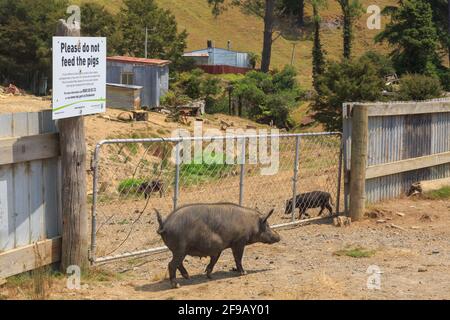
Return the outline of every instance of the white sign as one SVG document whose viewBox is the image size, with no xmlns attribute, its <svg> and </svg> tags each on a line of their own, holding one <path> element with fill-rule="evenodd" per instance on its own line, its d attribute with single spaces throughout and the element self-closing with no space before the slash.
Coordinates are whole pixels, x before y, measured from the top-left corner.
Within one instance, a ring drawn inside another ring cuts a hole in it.
<svg viewBox="0 0 450 320">
<path fill-rule="evenodd" d="M 105 112 L 106 108 L 106 38 L 100 37 L 53 37 L 53 120 Z"/>
</svg>

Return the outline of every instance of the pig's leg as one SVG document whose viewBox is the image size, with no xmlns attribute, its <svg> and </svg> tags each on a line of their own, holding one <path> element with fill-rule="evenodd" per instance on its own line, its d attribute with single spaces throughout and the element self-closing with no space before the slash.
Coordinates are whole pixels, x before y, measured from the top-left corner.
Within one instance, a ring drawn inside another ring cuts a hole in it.
<svg viewBox="0 0 450 320">
<path fill-rule="evenodd" d="M 321 206 L 321 209 L 318 215 L 319 216 L 321 216 L 325 208 L 325 205 Z"/>
<path fill-rule="evenodd" d="M 221 254 L 221 252 L 219 252 L 219 253 L 215 255 L 210 257 L 210 262 L 207 267 L 206 270 L 207 277 L 210 279 L 212 279 L 212 276 L 211 276 L 213 269 L 219 258 Z"/>
<path fill-rule="evenodd" d="M 325 206 L 328 210 L 331 216 L 332 214 L 333 216 L 333 209 L 329 203 L 328 202 Z"/>
<path fill-rule="evenodd" d="M 242 275 L 246 275 L 248 273 L 243 269 L 242 264 L 242 260 L 245 247 L 245 245 L 240 245 L 232 247 L 232 250 L 236 265 L 237 271 L 238 272 Z"/>
<path fill-rule="evenodd" d="M 183 278 L 188 279 L 190 279 L 189 273 L 188 272 L 185 267 L 184 268 L 183 262 L 179 265 L 178 269 L 183 277 Z"/>
<path fill-rule="evenodd" d="M 306 211 L 306 208 L 302 207 L 300 209 L 299 207 L 300 215 L 299 219 L 301 220 L 303 216 L 308 217 L 309 217 L 309 216 Z"/>
<path fill-rule="evenodd" d="M 171 284 L 173 288 L 178 288 L 181 286 L 177 283 L 176 278 L 176 271 L 180 265 L 182 265 L 183 259 L 184 261 L 185 256 L 186 255 L 182 254 L 173 253 L 173 257 L 168 266 L 169 272 L 169 276 Z"/>
</svg>

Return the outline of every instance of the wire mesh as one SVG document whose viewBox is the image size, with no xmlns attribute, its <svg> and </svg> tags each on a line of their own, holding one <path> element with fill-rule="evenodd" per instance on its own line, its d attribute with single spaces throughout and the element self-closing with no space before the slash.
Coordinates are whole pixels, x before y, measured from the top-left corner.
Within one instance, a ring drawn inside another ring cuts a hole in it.
<svg viewBox="0 0 450 320">
<path fill-rule="evenodd" d="M 158 209 L 165 216 L 171 213 L 175 207 L 195 203 L 206 203 L 229 202 L 256 209 L 264 214 L 275 207 L 275 213 L 271 219 L 271 224 L 280 224 L 288 222 L 292 219 L 292 208 L 289 209 L 286 202 L 294 197 L 294 187 L 298 195 L 295 219 L 300 219 L 299 210 L 304 208 L 306 212 L 301 218 L 317 216 L 324 202 L 317 192 L 305 197 L 305 193 L 315 191 L 330 194 L 334 214 L 338 193 L 338 182 L 340 163 L 341 135 L 331 134 L 288 135 L 266 139 L 267 147 L 264 151 L 258 140 L 264 137 L 237 139 L 216 138 L 222 142 L 223 152 L 211 151 L 211 139 L 199 139 L 191 141 L 193 146 L 190 151 L 183 145 L 188 141 L 178 142 L 174 140 L 132 140 L 104 141 L 98 145 L 94 169 L 92 250 L 91 255 L 94 262 L 98 259 L 109 260 L 148 253 L 150 248 L 158 248 L 164 245 L 160 237 L 157 233 L 158 223 L 153 209 Z M 268 168 L 273 168 L 273 174 L 267 175 Z M 186 153 L 190 155 L 190 161 L 186 161 Z M 240 161 L 245 153 L 245 164 Z M 230 150 L 233 150 L 232 156 L 228 155 Z M 254 150 L 258 151 L 255 157 Z"/>
</svg>

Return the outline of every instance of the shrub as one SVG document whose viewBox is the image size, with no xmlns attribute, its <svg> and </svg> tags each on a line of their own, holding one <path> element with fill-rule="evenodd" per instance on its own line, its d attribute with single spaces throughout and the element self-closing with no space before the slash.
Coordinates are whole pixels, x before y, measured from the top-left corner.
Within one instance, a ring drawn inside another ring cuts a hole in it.
<svg viewBox="0 0 450 320">
<path fill-rule="evenodd" d="M 289 112 L 297 103 L 301 97 L 302 93 L 297 83 L 295 69 L 287 65 L 282 71 L 275 71 L 271 74 L 254 71 L 247 73 L 245 77 L 233 83 L 233 100 L 238 106 L 240 115 L 262 123 L 268 124 L 272 122 L 277 126 L 281 128 L 290 128 L 292 124 L 289 118 Z"/>
<path fill-rule="evenodd" d="M 389 75 L 391 75 L 395 73 L 395 68 L 394 68 L 392 60 L 388 58 L 388 57 L 373 51 L 369 51 L 362 55 L 360 59 L 361 61 L 365 61 L 372 64 L 375 68 L 377 72 L 380 77 L 385 77 Z"/>
<path fill-rule="evenodd" d="M 206 113 L 211 114 L 219 113 L 228 114 L 229 112 L 229 99 L 228 95 L 224 95 L 220 97 L 216 99 L 215 99 L 211 97 L 206 98 L 205 101 L 206 102 L 205 109 Z"/>
<path fill-rule="evenodd" d="M 186 104 L 191 100 L 188 96 L 181 94 L 177 94 L 175 91 L 169 90 L 165 95 L 161 97 L 160 101 L 160 105 L 169 107 L 173 107 Z"/>
<path fill-rule="evenodd" d="M 317 80 L 321 95 L 317 95 L 312 108 L 315 113 L 314 118 L 318 121 L 325 125 L 326 129 L 332 131 L 340 131 L 342 128 L 342 105 L 346 102 L 357 102 L 376 101 L 381 99 L 384 86 L 384 82 L 377 67 L 366 57 L 362 57 L 356 61 L 345 60 L 342 62 L 331 62 L 323 75 L 319 76 Z"/>
<path fill-rule="evenodd" d="M 438 78 L 417 74 L 409 74 L 402 77 L 400 83 L 400 88 L 398 93 L 400 100 L 424 100 L 441 97 L 442 95 L 442 87 L 440 82 Z"/>
<path fill-rule="evenodd" d="M 444 68 L 446 69 L 443 69 L 438 72 L 442 87 L 443 87 L 443 90 L 448 91 L 450 91 L 450 69 Z"/>
</svg>

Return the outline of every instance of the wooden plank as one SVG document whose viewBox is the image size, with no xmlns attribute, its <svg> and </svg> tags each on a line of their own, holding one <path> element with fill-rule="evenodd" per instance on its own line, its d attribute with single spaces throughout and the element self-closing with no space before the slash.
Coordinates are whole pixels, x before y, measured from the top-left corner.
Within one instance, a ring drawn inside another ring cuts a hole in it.
<svg viewBox="0 0 450 320">
<path fill-rule="evenodd" d="M 40 240 L 46 239 L 44 231 L 44 195 L 43 164 L 41 160 L 30 161 L 29 168 L 29 193 L 28 197 L 29 201 L 30 217 L 30 242 L 34 243 Z M 38 113 L 28 113 L 28 134 L 33 135 L 42 133 L 42 122 L 41 120 L 42 114 Z"/>
<path fill-rule="evenodd" d="M 436 166 L 448 163 L 450 163 L 450 152 L 446 152 L 427 156 L 421 157 L 383 164 L 368 167 L 366 171 L 366 179 L 371 179 L 395 174 L 405 172 Z"/>
<path fill-rule="evenodd" d="M 45 203 L 44 201 L 45 211 L 45 222 L 46 238 L 52 238 L 61 235 L 58 229 L 59 222 L 58 197 L 58 159 L 49 159 L 45 161 L 44 168 L 44 195 Z"/>
<path fill-rule="evenodd" d="M 50 133 L 48 134 L 40 134 L 29 136 L 24 136 L 8 138 L 0 138 L 0 165 L 25 162 L 30 161 L 51 158 L 59 156 L 59 135 L 56 133 Z"/>
<path fill-rule="evenodd" d="M 441 113 L 450 112 L 450 102 L 413 102 L 409 103 L 404 103 L 392 104 L 388 103 L 382 104 L 367 104 L 369 108 L 368 109 L 369 117 L 380 116 L 410 115 L 417 114 L 422 114 Z"/>
<path fill-rule="evenodd" d="M 14 228 L 14 209 L 13 186 L 13 169 L 12 165 L 0 166 L 0 252 L 14 248 L 14 239 L 15 235 Z M 12 124 L 12 114 L 4 114 L 0 116 L 0 137 L 9 137 L 13 135 Z"/>
<path fill-rule="evenodd" d="M 14 248 L 15 229 L 14 222 L 14 204 L 13 173 L 13 169 L 11 164 L 6 166 L 0 166 L 0 252 L 8 250 Z"/>
<path fill-rule="evenodd" d="M 28 183 L 29 177 L 29 163 L 18 163 L 13 165 L 14 171 L 13 170 L 14 188 L 14 206 L 15 228 L 15 248 L 22 246 L 30 244 L 30 225 L 29 198 L 28 200 L 29 192 L 29 187 Z M 13 115 L 13 136 L 26 136 L 28 133 L 28 113 L 17 113 Z"/>
<path fill-rule="evenodd" d="M 60 261 L 61 255 L 61 237 L 52 239 L 41 241 L 34 244 L 25 246 L 6 252 L 0 254 L 0 278 L 5 278 L 41 267 L 50 264 Z"/>
<path fill-rule="evenodd" d="M 59 159 L 55 158 L 43 160 L 44 180 L 44 196 L 45 218 L 44 225 L 45 223 L 45 233 L 48 238 L 53 238 L 62 235 L 59 226 L 61 223 L 60 189 L 58 186 L 58 181 L 60 177 Z M 42 121 L 43 129 L 43 133 L 54 132 L 56 131 L 55 121 L 52 118 L 52 112 L 49 111 L 42 114 L 43 116 Z"/>
<path fill-rule="evenodd" d="M 353 109 L 352 126 L 352 130 L 351 164 L 350 187 L 350 202 L 349 213 L 353 221 L 358 221 L 362 219 L 365 211 L 365 181 L 368 153 L 368 112 L 366 106 L 358 105 Z"/>
</svg>

